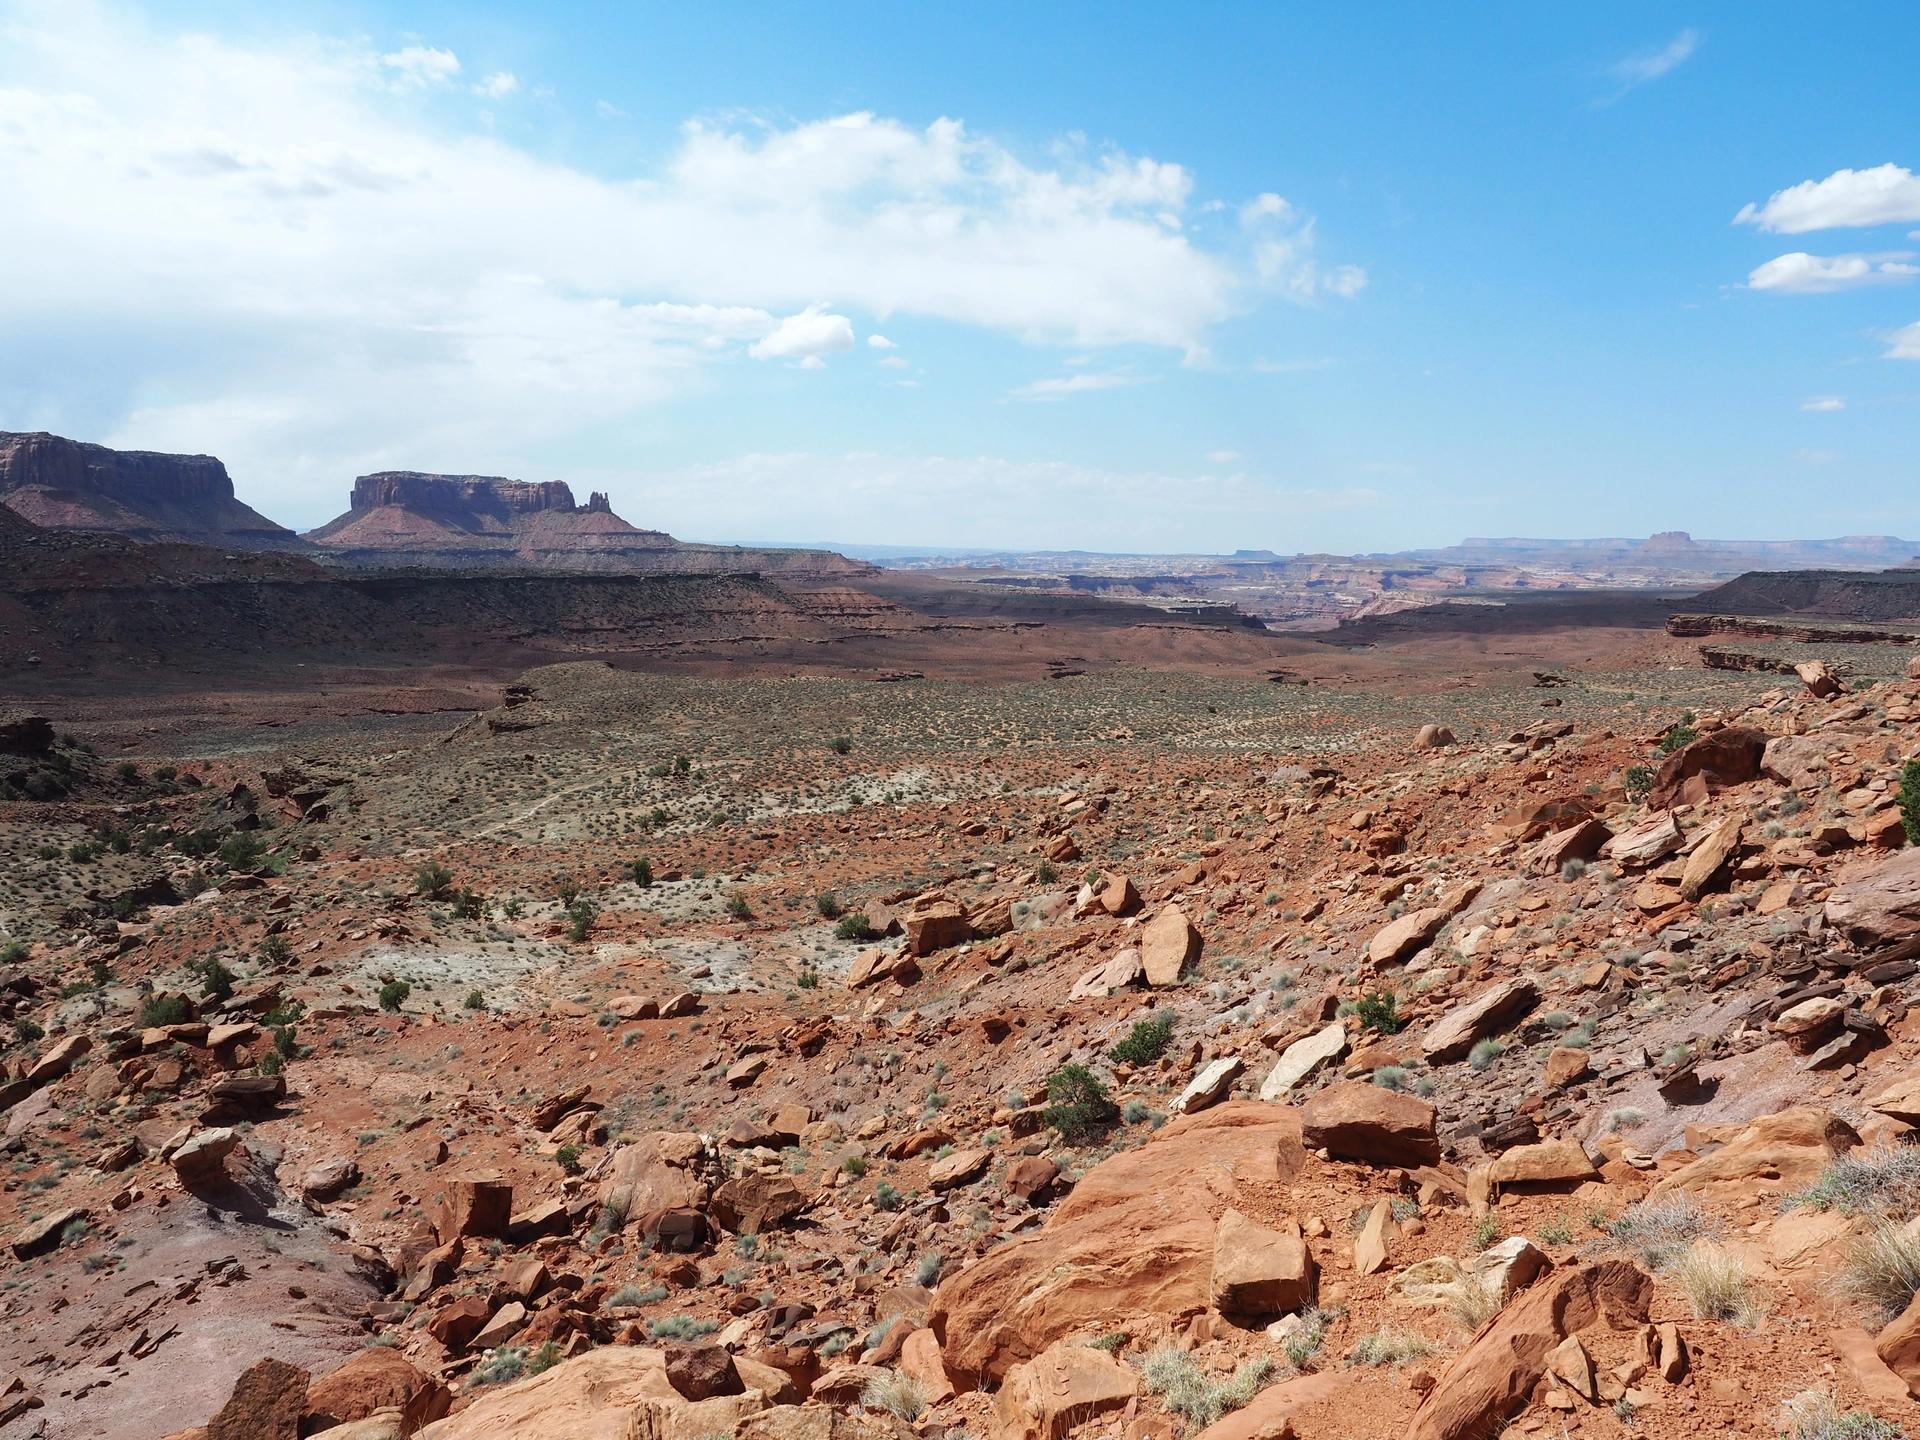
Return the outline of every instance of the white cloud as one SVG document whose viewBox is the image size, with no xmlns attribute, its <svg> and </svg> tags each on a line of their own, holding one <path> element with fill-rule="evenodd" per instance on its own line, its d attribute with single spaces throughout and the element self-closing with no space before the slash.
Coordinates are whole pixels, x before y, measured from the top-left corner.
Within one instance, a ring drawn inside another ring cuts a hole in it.
<svg viewBox="0 0 1920 1440">
<path fill-rule="evenodd" d="M 1808 398 L 1801 403 L 1799 409 L 1804 412 L 1823 413 L 1839 412 L 1846 408 L 1846 402 L 1843 396 L 1818 396 Z"/>
<path fill-rule="evenodd" d="M 1009 393 L 1018 399 L 1049 401 L 1062 399 L 1071 395 L 1131 386 L 1142 383 L 1141 378 L 1124 372 L 1100 372 L 1082 371 L 1069 376 L 1038 379 L 1013 389 Z"/>
<path fill-rule="evenodd" d="M 597 99 L 594 103 L 595 114 L 603 120 L 626 118 L 630 113 L 615 104 L 603 99 Z"/>
<path fill-rule="evenodd" d="M 885 355 L 877 362 L 881 367 L 891 369 L 904 369 L 909 368 L 909 362 L 903 357 L 896 355 Z"/>
<path fill-rule="evenodd" d="M 829 313 L 824 305 L 814 304 L 801 312 L 782 319 L 772 332 L 751 344 L 747 353 L 758 359 L 801 359 L 810 368 L 821 368 L 824 355 L 851 349 L 855 342 L 852 321 L 846 316 Z"/>
<path fill-rule="evenodd" d="M 1221 536 L 1298 539 L 1315 519 L 1378 508 L 1385 499 L 1375 488 L 1282 484 L 1244 473 L 1169 473 L 984 456 L 926 456 L 859 452 L 844 454 L 749 454 L 640 477 L 577 477 L 576 489 L 614 486 L 633 497 L 632 511 L 670 531 L 692 539 L 754 538 L 771 534 L 801 535 L 849 543 L 902 543 L 936 536 L 942 545 L 1022 548 L 1080 548 L 1156 552 L 1218 548 Z"/>
<path fill-rule="evenodd" d="M 565 437 L 722 382 L 725 367 L 750 355 L 824 358 L 864 317 L 926 316 L 1037 346 L 1199 348 L 1213 326 L 1257 306 L 1265 286 L 1292 295 L 1353 294 L 1362 272 L 1311 260 L 1312 222 L 1292 212 L 1205 242 L 1169 222 L 1191 212 L 1193 179 L 1181 165 L 1063 142 L 1036 160 L 947 118 L 921 128 L 864 113 L 802 123 L 709 120 L 685 127 L 658 167 L 604 176 L 574 167 L 413 103 L 462 75 L 454 53 L 411 39 L 401 48 L 317 37 L 271 44 L 176 32 L 103 0 L 0 0 L 0 276 L 0 358 L 24 360 L 85 335 L 114 334 L 86 375 L 16 362 L 5 405 L 95 439 L 222 454 L 253 500 L 298 524 L 329 518 L 355 469 L 424 465 L 499 471 Z M 1255 265 L 1254 244 L 1289 235 L 1297 250 L 1286 265 Z M 788 327 L 821 295 L 836 301 L 804 345 Z"/>
<path fill-rule="evenodd" d="M 1884 358 L 1920 360 L 1920 322 L 1915 322 L 1892 332 L 1888 338 L 1889 346 Z"/>
<path fill-rule="evenodd" d="M 1704 39 L 1697 30 L 1689 28 L 1680 32 L 1663 47 L 1629 56 L 1608 67 L 1606 73 L 1618 86 L 1608 100 L 1617 100 L 1633 89 L 1664 77 L 1672 72 L 1694 55 Z"/>
<path fill-rule="evenodd" d="M 897 348 L 896 343 L 882 334 L 874 333 L 867 337 L 866 344 L 873 349 L 887 350 Z"/>
<path fill-rule="evenodd" d="M 1889 163 L 1866 169 L 1839 169 L 1821 181 L 1808 180 L 1774 193 L 1763 205 L 1748 204 L 1734 217 L 1734 224 L 1751 224 L 1770 232 L 1794 234 L 1833 228 L 1871 226 L 1920 220 L 1920 178 L 1904 167 Z"/>
<path fill-rule="evenodd" d="M 1860 254 L 1818 256 L 1802 252 L 1789 252 L 1764 263 L 1751 271 L 1747 284 L 1754 290 L 1804 294 L 1833 292 L 1877 284 L 1905 282 L 1920 274 L 1920 268 L 1910 263 L 1911 252 L 1890 252 L 1882 255 Z"/>
<path fill-rule="evenodd" d="M 410 45 L 379 56 L 379 63 L 391 73 L 392 83 L 399 88 L 421 89 L 450 82 L 460 71 L 460 63 L 454 52 L 423 45 Z"/>
<path fill-rule="evenodd" d="M 1205 458 L 1210 464 L 1219 465 L 1229 464 L 1240 459 L 1240 453 L 1233 450 L 1216 450 L 1207 452 Z"/>
<path fill-rule="evenodd" d="M 473 87 L 475 93 L 487 98 L 500 99 L 515 94 L 520 88 L 520 80 L 512 72 L 500 71 L 489 75 Z"/>
</svg>

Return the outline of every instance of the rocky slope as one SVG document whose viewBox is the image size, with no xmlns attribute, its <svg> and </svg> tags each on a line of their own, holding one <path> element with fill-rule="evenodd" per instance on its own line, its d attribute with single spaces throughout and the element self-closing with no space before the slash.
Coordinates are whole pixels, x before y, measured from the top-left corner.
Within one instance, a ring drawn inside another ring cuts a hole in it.
<svg viewBox="0 0 1920 1440">
<path fill-rule="evenodd" d="M 109 766 L 45 727 L 0 727 L 62 793 L 4 801 L 8 923 L 5 1219 L 22 1281 L 4 1293 L 0 1412 L 51 1435 L 450 1437 L 1157 1437 L 1466 1440 L 1485 1435 L 1893 1437 L 1916 1414 L 1920 1084 L 1920 853 L 1904 848 L 1899 765 L 1920 746 L 1920 686 L 1708 676 L 1727 704 L 1683 718 L 1610 685 L 1562 685 L 1526 722 L 1467 692 L 1427 698 L 1428 728 L 1331 697 L 1280 731 L 1264 704 L 1191 680 L 1008 697 L 966 688 L 690 685 L 578 663 L 530 672 L 491 710 L 429 741 Z"/>
<path fill-rule="evenodd" d="M 0 505 L 38 525 L 49 529 L 106 532 L 145 542 L 187 542 L 252 549 L 301 550 L 300 539 L 239 501 L 223 464 L 213 456 L 114 450 L 45 433 L 0 433 Z"/>
</svg>

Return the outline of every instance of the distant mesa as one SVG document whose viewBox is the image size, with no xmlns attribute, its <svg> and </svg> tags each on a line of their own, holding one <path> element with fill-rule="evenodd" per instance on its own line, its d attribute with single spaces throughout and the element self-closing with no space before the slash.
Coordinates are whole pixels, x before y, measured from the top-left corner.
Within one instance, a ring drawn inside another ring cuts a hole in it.
<svg viewBox="0 0 1920 1440">
<path fill-rule="evenodd" d="M 50 530 L 108 532 L 145 543 L 192 543 L 253 549 L 304 550 L 301 538 L 236 499 L 233 484 L 222 462 L 212 456 L 117 450 L 41 432 L 0 432 L 0 504 L 36 525 Z"/>
<path fill-rule="evenodd" d="M 875 573 L 874 567 L 827 550 L 719 546 L 681 542 L 665 532 L 637 527 L 614 514 L 608 495 L 595 491 L 582 506 L 565 482 L 393 470 L 357 478 L 347 512 L 303 537 L 273 522 L 238 500 L 224 464 L 213 456 L 117 450 L 46 433 L 0 432 L 0 512 L 45 531 L 80 537 L 109 535 L 140 544 L 194 544 L 227 549 L 299 553 L 336 567 L 562 570 L 571 572 L 670 574 L 759 573 L 801 583 L 838 581 Z M 15 527 L 0 525 L 0 538 L 22 541 Z"/>
<path fill-rule="evenodd" d="M 580 506 L 565 482 L 529 482 L 502 477 L 391 471 L 364 475 L 355 480 L 347 513 L 307 534 L 306 540 L 351 563 L 472 566 L 510 564 L 577 569 L 623 569 L 635 558 L 651 559 L 682 548 L 670 534 L 634 527 L 613 513 L 607 495 L 595 492 Z"/>
<path fill-rule="evenodd" d="M 1701 549 L 1687 531 L 1668 531 L 1654 534 L 1635 548 L 1640 554 L 1679 555 L 1696 553 Z"/>
<path fill-rule="evenodd" d="M 721 571 L 755 571 L 789 578 L 838 577 L 871 572 L 872 567 L 827 551 L 766 549 L 688 544 L 662 531 L 637 528 L 613 513 L 607 494 L 595 492 L 580 506 L 567 483 L 524 481 L 505 477 L 392 471 L 363 475 L 354 482 L 348 512 L 304 536 L 332 560 L 357 566 L 484 567 L 502 566 L 599 572 L 686 573 Z"/>
</svg>

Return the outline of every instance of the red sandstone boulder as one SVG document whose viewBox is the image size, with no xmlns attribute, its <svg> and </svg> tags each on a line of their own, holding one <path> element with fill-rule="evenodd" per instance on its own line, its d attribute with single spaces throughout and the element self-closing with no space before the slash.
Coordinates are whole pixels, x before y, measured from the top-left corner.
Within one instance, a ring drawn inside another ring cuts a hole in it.
<svg viewBox="0 0 1920 1440">
<path fill-rule="evenodd" d="M 1363 1082 L 1342 1081 L 1314 1093 L 1300 1109 L 1301 1139 L 1308 1148 L 1326 1150 L 1331 1156 L 1379 1165 L 1417 1166 L 1440 1160 L 1435 1107 L 1420 1098 Z"/>
<path fill-rule="evenodd" d="M 298 1440 L 301 1416 L 305 1407 L 309 1375 L 305 1370 L 270 1357 L 254 1363 L 241 1375 L 227 1403 L 209 1420 L 206 1430 L 207 1440 Z"/>
<path fill-rule="evenodd" d="M 400 1434 L 407 1435 L 446 1414 L 452 1398 L 446 1385 L 422 1373 L 391 1347 L 375 1346 L 361 1352 L 307 1386 L 300 1428 L 305 1434 L 369 1417 L 378 1409 L 397 1408 L 401 1416 Z"/>
<path fill-rule="evenodd" d="M 1304 1161 L 1299 1139 L 1299 1111 L 1247 1101 L 1230 1101 L 1200 1114 L 1171 1122 L 1143 1146 L 1111 1157 L 1092 1169 L 1056 1207 L 1043 1229 L 1001 1245 L 941 1282 L 928 1318 L 943 1346 L 946 1367 L 957 1383 L 999 1379 L 1058 1340 L 1110 1330 L 1146 1315 L 1174 1316 L 1204 1309 L 1209 1303 L 1217 1219 L 1223 1212 L 1289 1182 Z"/>
<path fill-rule="evenodd" d="M 424 1203 L 427 1220 L 442 1245 L 458 1237 L 505 1238 L 511 1216 L 512 1186 L 498 1179 L 459 1179 L 442 1182 Z"/>
<path fill-rule="evenodd" d="M 1491 1320 L 1439 1378 L 1418 1409 L 1406 1432 L 1406 1440 L 1474 1440 L 1493 1432 L 1522 1407 L 1546 1371 L 1550 1354 L 1566 1339 L 1602 1319 L 1613 1329 L 1627 1330 L 1646 1324 L 1653 1290 L 1652 1279 L 1630 1262 L 1617 1260 L 1579 1267 L 1540 1281 Z"/>
<path fill-rule="evenodd" d="M 1669 756 L 1657 772 L 1646 803 L 1653 809 L 1667 808 L 1683 800 L 1682 791 L 1689 780 L 1699 777 L 1707 794 L 1759 778 L 1768 737 L 1761 731 L 1743 727 L 1729 727 L 1700 736 Z"/>
</svg>

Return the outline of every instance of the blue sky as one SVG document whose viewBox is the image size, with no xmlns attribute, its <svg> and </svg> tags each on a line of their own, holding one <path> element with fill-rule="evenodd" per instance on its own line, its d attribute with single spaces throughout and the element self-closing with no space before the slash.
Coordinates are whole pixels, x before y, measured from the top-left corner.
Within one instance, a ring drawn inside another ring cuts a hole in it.
<svg viewBox="0 0 1920 1440">
<path fill-rule="evenodd" d="M 115 443 L 221 454 L 246 499 L 302 528 L 336 514 L 356 472 L 401 467 L 503 473 L 609 490 L 627 518 L 692 538 L 1162 550 L 1388 550 L 1486 534 L 1919 535 L 1914 460 L 1920 429 L 1919 11 L 1905 4 L 1851 5 L 1795 26 L 1748 6 L 749 6 L 109 4 L 0 0 L 0 185 L 19 217 L 1 229 L 0 428 L 44 428 Z"/>
</svg>

